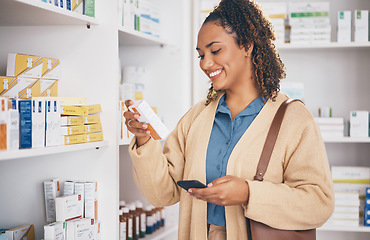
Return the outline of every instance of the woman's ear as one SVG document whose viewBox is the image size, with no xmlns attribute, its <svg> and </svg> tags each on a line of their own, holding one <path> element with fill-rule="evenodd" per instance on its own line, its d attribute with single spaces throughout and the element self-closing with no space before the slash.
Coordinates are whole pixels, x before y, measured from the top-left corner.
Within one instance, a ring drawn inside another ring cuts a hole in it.
<svg viewBox="0 0 370 240">
<path fill-rule="evenodd" d="M 255 44 L 251 43 L 246 47 L 244 47 L 245 52 L 245 56 L 247 57 L 251 57 L 251 56 L 253 49 L 254 45 Z"/>
</svg>

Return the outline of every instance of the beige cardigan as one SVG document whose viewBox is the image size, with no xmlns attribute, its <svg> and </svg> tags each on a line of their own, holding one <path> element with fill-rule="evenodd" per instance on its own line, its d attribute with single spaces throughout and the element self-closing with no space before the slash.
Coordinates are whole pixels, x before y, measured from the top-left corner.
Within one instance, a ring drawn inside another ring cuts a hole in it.
<svg viewBox="0 0 370 240">
<path fill-rule="evenodd" d="M 274 115 L 281 103 L 288 97 L 284 93 L 279 93 L 275 103 L 269 100 L 236 145 L 228 161 L 227 174 L 243 178 L 249 183 L 250 193 L 248 206 L 240 205 L 226 206 L 225 210 L 227 230 L 227 239 L 234 240 L 247 240 L 245 216 L 276 228 L 285 229 L 308 229 L 320 227 L 331 216 L 334 205 L 334 197 L 330 170 L 323 141 L 312 115 L 304 105 L 298 102 L 290 104 L 285 115 L 275 147 L 263 182 L 253 181 L 258 161 L 271 123 Z M 205 166 L 207 147 L 213 124 L 216 109 L 218 104 L 218 99 L 205 106 L 204 101 L 192 107 L 182 118 L 175 129 L 168 137 L 162 150 L 160 142 L 151 139 L 144 145 L 137 148 L 135 139 L 130 143 L 129 150 L 133 163 L 134 178 L 137 185 L 146 198 L 155 206 L 168 206 L 180 201 L 179 234 L 179 240 L 198 239 L 207 239 L 207 202 L 200 200 L 194 199 L 176 185 L 176 181 L 184 179 L 196 179 L 206 184 L 206 171 Z"/>
</svg>

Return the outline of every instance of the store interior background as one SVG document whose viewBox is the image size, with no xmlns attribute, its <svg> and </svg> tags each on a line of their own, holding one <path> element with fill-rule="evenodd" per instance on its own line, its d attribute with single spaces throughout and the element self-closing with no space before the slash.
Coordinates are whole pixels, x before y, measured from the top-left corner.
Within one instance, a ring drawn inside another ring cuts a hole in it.
<svg viewBox="0 0 370 240">
<path fill-rule="evenodd" d="M 134 183 L 132 177 L 132 165 L 128 152 L 128 145 L 120 142 L 118 135 L 120 127 L 118 106 L 121 68 L 130 65 L 145 67 L 147 75 L 144 97 L 152 106 L 156 106 L 159 114 L 168 128 L 173 129 L 180 118 L 191 106 L 206 96 L 209 86 L 209 81 L 199 67 L 198 54 L 195 49 L 197 35 L 201 22 L 200 12 L 201 4 L 209 4 L 210 0 L 154 0 L 161 8 L 161 22 L 162 32 L 160 40 L 156 41 L 128 33 L 118 27 L 117 0 L 96 0 L 96 17 L 88 30 L 85 19 L 76 21 L 68 16 L 60 16 L 32 6 L 32 0 L 22 0 L 14 5 L 13 0 L 3 0 L 0 4 L 0 75 L 5 75 L 8 53 L 23 53 L 61 58 L 63 70 L 59 86 L 59 95 L 66 97 L 85 96 L 90 104 L 100 103 L 103 109 L 102 118 L 105 143 L 97 149 L 87 149 L 49 154 L 2 158 L 0 152 L 0 228 L 12 227 L 26 223 L 34 223 L 36 232 L 36 239 L 42 239 L 45 222 L 45 211 L 42 182 L 56 177 L 65 180 L 93 180 L 99 183 L 99 218 L 102 222 L 102 239 L 118 239 L 118 200 L 147 202 Z M 282 81 L 304 83 L 304 102 L 314 116 L 318 116 L 318 107 L 331 106 L 334 117 L 344 117 L 348 122 L 350 110 L 370 110 L 369 80 L 370 44 L 357 47 L 334 47 L 329 45 L 297 47 L 277 46 L 280 56 L 286 67 L 287 78 Z M 330 164 L 340 166 L 359 166 L 370 167 L 370 153 L 369 142 L 329 142 L 325 143 Z M 341 10 L 370 9 L 370 0 L 330 0 L 330 15 L 332 27 L 331 41 L 336 43 L 336 32 L 337 12 Z M 318 230 L 318 240 L 369 239 L 370 230 L 345 228 L 333 230 Z M 166 233 L 156 238 L 145 239 L 177 239 L 178 204 L 167 208 Z M 301 0 L 285 0 L 288 2 Z"/>
</svg>

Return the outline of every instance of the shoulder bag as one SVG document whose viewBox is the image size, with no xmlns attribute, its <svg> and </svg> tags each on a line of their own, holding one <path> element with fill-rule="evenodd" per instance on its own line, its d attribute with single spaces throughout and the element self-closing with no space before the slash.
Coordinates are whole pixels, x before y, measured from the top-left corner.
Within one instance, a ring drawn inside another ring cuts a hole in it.
<svg viewBox="0 0 370 240">
<path fill-rule="evenodd" d="M 248 218 L 247 219 L 247 232 L 249 240 L 316 240 L 316 229 L 304 230 L 282 230 L 273 228 L 261 223 Z M 263 181 L 263 177 L 267 169 L 273 149 L 275 144 L 286 109 L 289 103 L 296 101 L 301 101 L 296 99 L 288 99 L 282 103 L 277 112 L 270 127 L 262 152 L 257 168 L 256 174 L 253 180 Z"/>
</svg>

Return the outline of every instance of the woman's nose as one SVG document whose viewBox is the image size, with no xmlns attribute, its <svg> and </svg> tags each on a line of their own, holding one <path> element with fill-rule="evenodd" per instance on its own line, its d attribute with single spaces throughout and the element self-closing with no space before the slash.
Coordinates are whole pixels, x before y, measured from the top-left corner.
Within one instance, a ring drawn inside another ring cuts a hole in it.
<svg viewBox="0 0 370 240">
<path fill-rule="evenodd" d="M 204 55 L 204 58 L 202 62 L 201 60 L 201 68 L 204 70 L 211 69 L 209 68 L 213 67 L 214 63 L 213 59 L 211 57 Z"/>
</svg>

